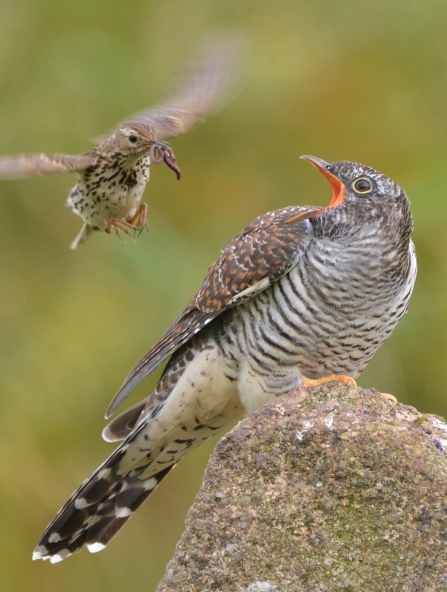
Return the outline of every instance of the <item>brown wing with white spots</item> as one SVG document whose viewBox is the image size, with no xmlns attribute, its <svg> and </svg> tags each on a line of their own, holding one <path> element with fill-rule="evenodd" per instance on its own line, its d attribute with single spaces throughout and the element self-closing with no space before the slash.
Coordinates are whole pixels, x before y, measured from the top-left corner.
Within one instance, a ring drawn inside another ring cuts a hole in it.
<svg viewBox="0 0 447 592">
<path fill-rule="evenodd" d="M 82 171 L 95 162 L 94 156 L 89 153 L 85 153 L 77 155 L 65 155 L 61 154 L 51 155 L 44 154 L 34 155 L 24 155 L 16 157 L 8 157 L 0 158 L 0 177 L 7 178 L 18 178 L 26 176 L 35 175 L 76 172 Z"/>
<path fill-rule="evenodd" d="M 187 341 L 226 309 L 237 304 L 263 290 L 290 270 L 306 250 L 311 237 L 311 227 L 307 219 L 315 215 L 321 208 L 293 206 L 271 212 L 257 218 L 229 243 L 223 247 L 221 257 L 210 267 L 208 275 L 201 287 L 188 306 L 150 351 L 142 358 L 132 370 L 111 403 L 106 413 L 106 417 L 110 416 L 124 400 L 134 387 Z M 301 219 L 291 224 L 287 221 L 299 214 Z"/>
<path fill-rule="evenodd" d="M 125 122 L 138 121 L 153 127 L 157 133 L 157 138 L 161 140 L 181 134 L 187 131 L 208 114 L 221 106 L 224 96 L 228 94 L 229 86 L 234 86 L 235 78 L 235 62 L 236 46 L 228 44 L 228 40 L 220 45 L 215 44 L 204 53 L 204 57 L 198 61 L 191 64 L 185 74 L 175 97 L 164 104 L 139 113 Z"/>
</svg>

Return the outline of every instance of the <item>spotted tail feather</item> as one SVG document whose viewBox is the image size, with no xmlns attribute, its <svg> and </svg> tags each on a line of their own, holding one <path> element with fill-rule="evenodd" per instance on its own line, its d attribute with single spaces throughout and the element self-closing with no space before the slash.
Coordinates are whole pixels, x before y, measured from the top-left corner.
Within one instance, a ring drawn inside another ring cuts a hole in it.
<svg viewBox="0 0 447 592">
<path fill-rule="evenodd" d="M 74 493 L 47 528 L 33 554 L 33 559 L 49 559 L 51 563 L 57 563 L 86 546 L 90 552 L 94 553 L 102 550 L 150 495 L 167 474 L 174 468 L 173 464 L 144 480 L 139 478 L 148 466 L 131 470 L 125 477 L 118 474 L 121 459 L 126 449 L 120 446 Z"/>
</svg>

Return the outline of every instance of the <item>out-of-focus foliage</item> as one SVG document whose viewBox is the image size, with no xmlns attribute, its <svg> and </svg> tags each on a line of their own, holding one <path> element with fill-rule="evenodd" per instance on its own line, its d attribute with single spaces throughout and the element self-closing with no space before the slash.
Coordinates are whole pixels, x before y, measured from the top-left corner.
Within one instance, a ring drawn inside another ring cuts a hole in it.
<svg viewBox="0 0 447 592">
<path fill-rule="evenodd" d="M 153 0 L 2 0 L 0 7 L 0 154 L 41 151 L 74 153 L 91 148 L 90 140 L 128 115 L 165 98 L 185 62 L 196 54 L 202 35 L 217 27 L 244 27 L 252 42 L 247 84 L 231 105 L 192 132 L 171 142 L 183 174 L 180 183 L 166 167 L 155 167 L 146 196 L 150 210 L 150 230 L 135 243 L 98 233 L 76 253 L 67 248 L 82 223 L 63 206 L 74 177 L 59 176 L 0 183 L 0 455 L 0 586 L 2 590 L 44 592 L 152 590 L 163 574 L 200 481 L 210 446 L 184 460 L 105 552 L 94 556 L 85 551 L 56 566 L 31 560 L 31 552 L 45 526 L 72 491 L 113 449 L 100 438 L 103 411 L 131 367 L 161 334 L 193 294 L 221 246 L 253 218 L 266 211 L 293 204 L 327 204 L 331 189 L 312 167 L 297 158 L 301 153 L 314 154 L 330 161 L 345 159 L 366 163 L 389 175 L 406 189 L 412 201 L 420 272 L 409 313 L 358 381 L 388 392 L 424 411 L 447 414 L 447 4 L 438 0 L 415 1 L 291 0 L 210 0 L 157 2 Z M 149 377 L 131 400 L 149 393 L 157 378 Z"/>
</svg>

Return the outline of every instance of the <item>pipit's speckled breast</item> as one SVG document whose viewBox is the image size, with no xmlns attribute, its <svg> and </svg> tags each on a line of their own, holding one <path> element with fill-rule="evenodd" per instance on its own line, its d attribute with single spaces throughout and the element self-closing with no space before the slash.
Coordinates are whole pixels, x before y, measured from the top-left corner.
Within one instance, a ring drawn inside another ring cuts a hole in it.
<svg viewBox="0 0 447 592">
<path fill-rule="evenodd" d="M 135 164 L 117 151 L 108 157 L 103 156 L 98 164 L 87 169 L 69 195 L 67 206 L 82 218 L 88 227 L 95 228 L 108 232 L 110 225 L 109 219 L 123 219 L 127 221 L 132 219 L 136 212 L 150 175 L 150 159 L 149 155 L 139 156 Z"/>
<path fill-rule="evenodd" d="M 335 191 L 328 207 L 294 206 L 271 212 L 256 219 L 222 249 L 222 256 L 211 266 L 202 286 L 176 321 L 130 373 L 108 410 L 109 416 L 140 381 L 170 357 L 155 392 L 114 419 L 103 432 L 107 441 L 124 441 L 74 493 L 47 528 L 35 551 L 34 558 L 58 562 L 86 545 L 92 553 L 103 549 L 181 458 L 245 412 L 251 412 L 265 404 L 281 400 L 291 390 L 333 379 L 352 383 L 406 312 L 416 276 L 416 256 L 411 238 L 412 224 L 409 201 L 404 191 L 389 178 L 366 166 L 344 161 L 330 164 L 314 157 L 307 157 L 327 178 Z"/>
<path fill-rule="evenodd" d="M 150 174 L 151 152 L 156 147 L 163 159 L 177 174 L 180 179 L 180 173 L 172 150 L 157 140 L 155 128 L 138 122 L 133 122 L 121 126 L 99 146 L 91 151 L 91 163 L 79 175 L 78 182 L 69 195 L 67 206 L 84 220 L 84 225 L 71 246 L 74 249 L 84 242 L 93 230 L 101 230 L 109 233 L 113 226 L 117 232 L 129 229 L 139 231 L 147 227 L 147 204 L 140 204 Z"/>
<path fill-rule="evenodd" d="M 136 161 L 128 158 L 118 151 L 108 155 L 103 155 L 97 164 L 89 167 L 81 176 L 77 184 L 72 190 L 68 199 L 67 206 L 82 218 L 86 224 L 87 228 L 94 228 L 110 232 L 110 219 L 131 221 L 136 213 L 150 175 L 150 158 L 148 154 L 138 155 Z"/>
<path fill-rule="evenodd" d="M 149 178 L 150 164 L 164 161 L 181 178 L 173 151 L 160 141 L 187 131 L 207 114 L 218 106 L 233 77 L 234 48 L 225 42 L 208 45 L 203 57 L 190 65 L 176 96 L 165 104 L 140 113 L 121 125 L 98 146 L 87 152 L 75 155 L 29 155 L 0 158 L 0 177 L 9 178 L 56 173 L 75 172 L 79 174 L 78 181 L 68 197 L 68 207 L 83 219 L 84 225 L 70 247 L 74 249 L 84 242 L 95 228 L 109 233 L 112 227 L 117 231 L 140 230 L 147 227 L 147 204 L 140 205 L 143 193 Z"/>
</svg>

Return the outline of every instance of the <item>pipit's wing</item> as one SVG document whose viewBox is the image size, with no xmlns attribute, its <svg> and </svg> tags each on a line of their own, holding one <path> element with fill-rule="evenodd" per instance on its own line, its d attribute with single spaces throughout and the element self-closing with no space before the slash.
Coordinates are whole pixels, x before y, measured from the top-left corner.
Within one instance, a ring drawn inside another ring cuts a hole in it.
<svg viewBox="0 0 447 592">
<path fill-rule="evenodd" d="M 188 66 L 175 96 L 163 104 L 138 113 L 122 123 L 137 121 L 153 127 L 156 131 L 158 139 L 163 140 L 186 132 L 198 122 L 203 120 L 206 115 L 221 108 L 237 85 L 237 81 L 240 77 L 238 74 L 243 46 L 241 39 L 235 37 L 230 42 L 230 38 L 225 38 L 207 44 L 202 53 L 202 57 L 192 63 Z"/>
<path fill-rule="evenodd" d="M 241 38 L 224 37 L 207 44 L 200 59 L 189 65 L 175 97 L 164 105 L 143 111 L 121 123 L 140 122 L 156 129 L 158 139 L 164 139 L 186 132 L 207 114 L 221 107 L 230 90 L 235 87 L 236 78 L 236 56 L 240 62 L 242 45 Z M 83 171 L 95 162 L 97 152 L 93 150 L 76 155 L 57 154 L 53 155 L 42 154 L 0 158 L 0 178 L 18 178 L 26 176 Z M 102 141 L 109 136 L 103 136 L 97 139 Z"/>
<path fill-rule="evenodd" d="M 72 172 L 76 172 L 84 170 L 89 166 L 94 163 L 94 156 L 87 153 L 76 155 L 65 155 L 61 154 L 49 155 L 44 154 L 34 155 L 24 155 L 16 157 L 6 157 L 0 158 L 0 177 L 7 178 L 18 178 L 26 176 L 48 174 Z"/>
</svg>

